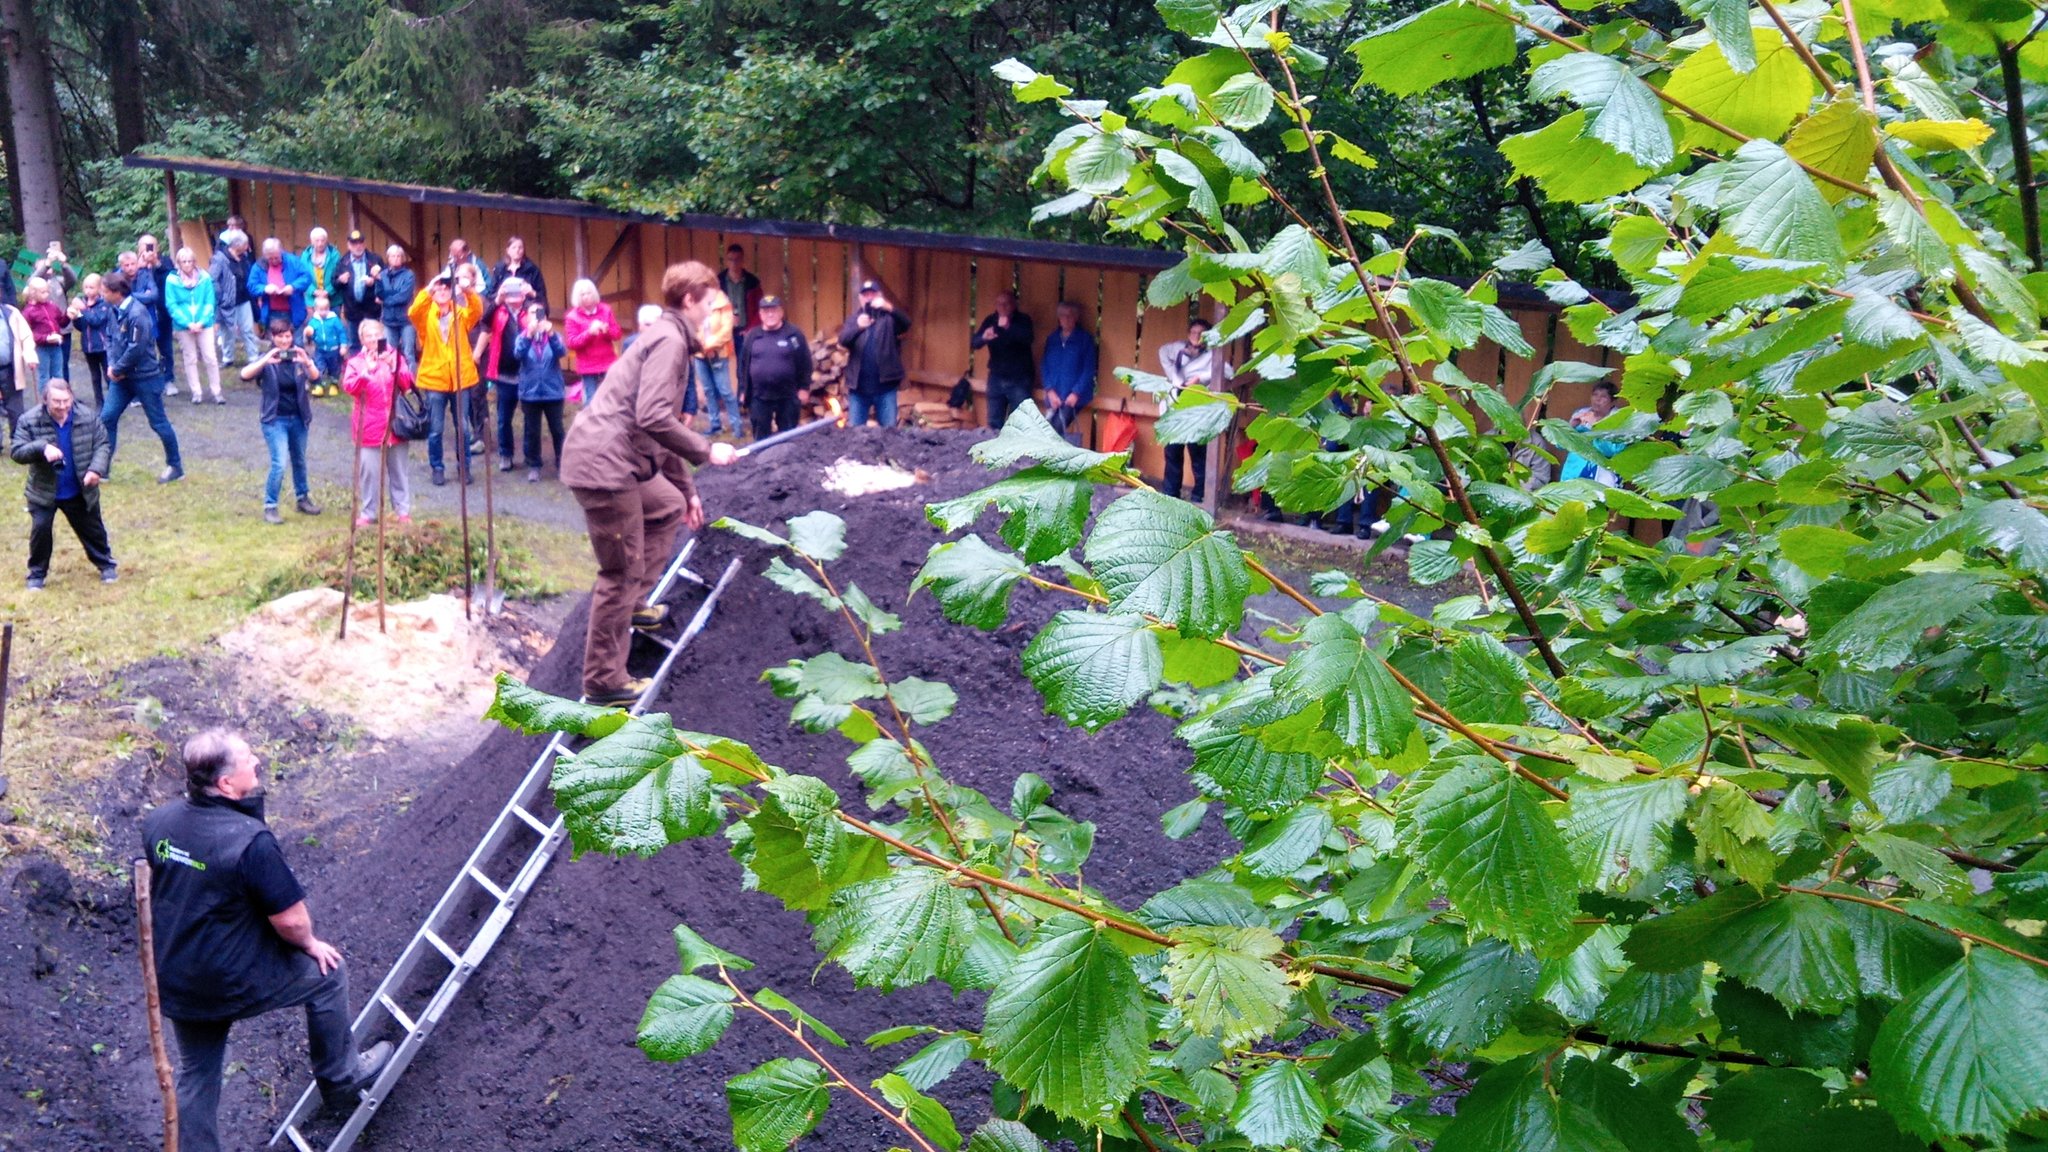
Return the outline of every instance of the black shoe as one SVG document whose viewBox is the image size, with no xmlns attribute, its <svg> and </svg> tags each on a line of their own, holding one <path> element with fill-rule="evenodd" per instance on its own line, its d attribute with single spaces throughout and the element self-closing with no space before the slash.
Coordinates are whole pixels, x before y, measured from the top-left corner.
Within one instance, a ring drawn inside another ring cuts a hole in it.
<svg viewBox="0 0 2048 1152">
<path fill-rule="evenodd" d="M 347 1085 L 338 1085 L 323 1092 L 324 1101 L 329 1108 L 339 1111 L 353 1111 L 360 1102 L 361 1094 L 373 1087 L 377 1079 L 389 1065 L 394 1055 L 394 1046 L 388 1041 L 382 1041 L 358 1053 L 356 1076 Z"/>
<path fill-rule="evenodd" d="M 669 605 L 664 604 L 636 608 L 632 615 L 631 625 L 634 629 L 644 631 L 654 631 L 666 624 L 670 617 Z"/>
<path fill-rule="evenodd" d="M 508 473 L 514 471 L 516 467 L 515 463 L 508 458 L 501 461 L 499 468 L 500 473 Z"/>
<path fill-rule="evenodd" d="M 541 470 L 538 466 L 528 467 L 526 477 L 527 483 L 538 483 L 541 478 Z"/>
<path fill-rule="evenodd" d="M 322 514 L 322 508 L 318 505 L 308 496 L 302 496 L 297 499 L 296 506 L 297 511 L 304 515 L 315 516 Z"/>
<path fill-rule="evenodd" d="M 1277 508 L 1269 508 L 1261 514 L 1261 519 L 1270 522 L 1284 522 L 1284 514 Z"/>
<path fill-rule="evenodd" d="M 43 590 L 45 583 L 45 578 L 37 576 L 29 576 L 26 582 L 26 590 L 32 592 Z"/>
<path fill-rule="evenodd" d="M 1334 519 L 1326 525 L 1326 531 L 1332 534 L 1343 535 L 1350 535 L 1353 531 L 1353 524 L 1348 521 Z"/>
<path fill-rule="evenodd" d="M 118 582 L 118 573 L 116 568 L 109 568 L 101 571 L 101 579 L 103 584 L 111 584 Z"/>
<path fill-rule="evenodd" d="M 436 486 L 445 486 L 446 482 L 446 478 L 445 471 L 439 467 L 432 470 L 432 484 Z"/>
<path fill-rule="evenodd" d="M 651 685 L 651 680 L 646 678 L 630 679 L 623 685 L 614 689 L 592 691 L 586 694 L 588 702 L 599 705 L 622 706 L 629 706 L 637 702 Z"/>
<path fill-rule="evenodd" d="M 184 477 L 185 473 L 182 467 L 166 467 L 160 474 L 158 480 L 159 484 L 167 484 L 178 481 Z"/>
<path fill-rule="evenodd" d="M 281 525 L 284 521 L 276 505 L 265 505 L 263 513 L 263 518 L 266 523 L 273 525 Z"/>
</svg>

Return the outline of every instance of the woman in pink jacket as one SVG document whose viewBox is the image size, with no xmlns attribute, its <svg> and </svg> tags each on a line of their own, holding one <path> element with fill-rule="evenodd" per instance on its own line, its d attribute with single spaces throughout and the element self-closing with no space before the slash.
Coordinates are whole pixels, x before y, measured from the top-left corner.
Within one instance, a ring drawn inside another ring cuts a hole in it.
<svg viewBox="0 0 2048 1152">
<path fill-rule="evenodd" d="M 408 443 L 391 435 L 390 429 L 395 392 L 415 386 L 403 356 L 387 343 L 385 326 L 375 318 L 362 320 L 358 330 L 363 350 L 345 362 L 342 374 L 342 390 L 352 398 L 351 435 L 357 450 L 355 474 L 358 527 L 373 524 L 379 511 L 378 477 L 380 465 L 384 471 L 386 487 L 399 525 L 410 524 L 410 497 L 407 473 Z"/>
<path fill-rule="evenodd" d="M 617 343 L 621 335 L 620 326 L 610 306 L 604 303 L 594 282 L 588 279 L 580 279 L 571 287 L 570 308 L 564 320 L 564 340 L 569 350 L 574 370 L 580 378 L 582 395 L 579 402 L 587 404 L 594 400 L 595 393 L 605 374 L 617 359 Z"/>
</svg>

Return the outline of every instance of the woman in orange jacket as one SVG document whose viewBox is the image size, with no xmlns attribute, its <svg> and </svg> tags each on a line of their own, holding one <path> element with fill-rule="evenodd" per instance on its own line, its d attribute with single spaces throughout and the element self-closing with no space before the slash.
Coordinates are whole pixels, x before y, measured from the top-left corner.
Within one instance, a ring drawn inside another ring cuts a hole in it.
<svg viewBox="0 0 2048 1152">
<path fill-rule="evenodd" d="M 460 481 L 470 483 L 469 453 L 470 433 L 464 421 L 471 390 L 478 384 L 477 367 L 470 354 L 471 334 L 481 315 L 484 303 L 476 292 L 464 286 L 459 300 L 447 274 L 443 273 L 418 292 L 407 311 L 417 338 L 419 351 L 416 385 L 426 398 L 429 417 L 428 455 L 434 485 L 445 485 L 443 434 L 449 407 L 455 407 L 458 438 L 460 442 Z"/>
</svg>

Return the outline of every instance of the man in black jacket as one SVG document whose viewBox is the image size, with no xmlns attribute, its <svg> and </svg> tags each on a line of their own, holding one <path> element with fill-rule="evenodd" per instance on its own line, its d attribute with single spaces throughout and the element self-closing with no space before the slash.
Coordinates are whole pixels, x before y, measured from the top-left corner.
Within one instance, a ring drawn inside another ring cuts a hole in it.
<svg viewBox="0 0 2048 1152">
<path fill-rule="evenodd" d="M 1033 353 L 1034 343 L 1033 321 L 1030 316 L 1017 311 L 1017 298 L 1014 292 L 1005 290 L 998 293 L 993 312 L 982 323 L 970 342 L 974 349 L 988 348 L 987 385 L 988 428 L 1000 430 L 1012 410 L 1030 403 L 1034 377 Z"/>
<path fill-rule="evenodd" d="M 159 355 L 154 320 L 146 307 L 132 296 L 132 282 L 127 274 L 118 270 L 102 278 L 102 295 L 114 309 L 114 320 L 106 327 L 108 388 L 99 421 L 105 426 L 110 452 L 117 451 L 119 419 L 131 404 L 140 403 L 164 450 L 166 462 L 158 483 L 173 482 L 184 477 L 178 439 L 165 411 L 164 398 L 169 363 Z"/>
<path fill-rule="evenodd" d="M 31 519 L 27 588 L 35 592 L 44 586 L 53 547 L 55 517 L 61 510 L 105 584 L 116 582 L 117 568 L 99 506 L 99 482 L 110 465 L 112 449 L 103 426 L 91 412 L 77 410 L 69 383 L 55 378 L 43 383 L 43 402 L 17 422 L 11 446 L 12 459 L 29 467 L 25 496 Z"/>
<path fill-rule="evenodd" d="M 898 344 L 911 326 L 910 319 L 889 301 L 876 280 L 864 280 L 859 288 L 860 309 L 843 324 L 839 343 L 851 350 L 851 360 L 847 368 L 849 423 L 856 428 L 865 424 L 871 413 L 884 429 L 897 424 L 898 392 L 905 375 Z"/>
<path fill-rule="evenodd" d="M 738 345 L 737 361 L 740 393 L 746 398 L 753 437 L 757 441 L 775 432 L 795 428 L 812 376 L 813 367 L 809 344 L 802 332 L 785 323 L 786 311 L 779 297 L 763 296 L 758 301 L 760 323 L 744 343 Z"/>
<path fill-rule="evenodd" d="M 218 727 L 195 734 L 183 747 L 188 794 L 149 813 L 142 822 L 142 846 L 151 866 L 150 888 L 154 917 L 154 949 L 162 1009 L 177 1036 L 180 1058 L 177 1092 L 181 1146 L 186 1152 L 219 1152 L 216 1124 L 228 1035 L 234 1022 L 283 1008 L 304 1006 L 313 1070 L 330 1107 L 352 1108 L 390 1061 L 392 1046 L 384 1041 L 359 1054 L 351 1028 L 346 971 L 339 950 L 316 936 L 304 895 L 265 820 L 259 760 L 242 736 Z"/>
<path fill-rule="evenodd" d="M 333 296 L 347 326 L 350 352 L 355 354 L 363 349 L 358 329 L 364 319 L 381 318 L 383 313 L 381 280 L 383 269 L 382 261 L 367 249 L 366 238 L 360 230 L 352 230 L 347 234 L 346 247 L 336 274 Z"/>
</svg>

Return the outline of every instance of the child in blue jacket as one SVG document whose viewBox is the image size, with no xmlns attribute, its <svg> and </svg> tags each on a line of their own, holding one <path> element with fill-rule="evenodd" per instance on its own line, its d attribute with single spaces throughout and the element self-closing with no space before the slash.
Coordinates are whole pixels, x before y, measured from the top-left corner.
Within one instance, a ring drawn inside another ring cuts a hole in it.
<svg viewBox="0 0 2048 1152">
<path fill-rule="evenodd" d="M 545 304 L 537 301 L 529 305 L 513 350 L 519 363 L 517 383 L 519 401 L 524 421 L 523 441 L 528 483 L 539 482 L 541 471 L 540 421 L 546 419 L 558 469 L 564 437 L 563 412 L 566 387 L 560 364 L 566 350 L 562 338 L 549 319 Z"/>
<path fill-rule="evenodd" d="M 304 334 L 307 344 L 312 347 L 321 382 L 311 390 L 314 396 L 340 395 L 339 382 L 349 340 L 347 323 L 332 309 L 329 295 L 323 291 L 312 294 L 312 310 Z"/>
</svg>

